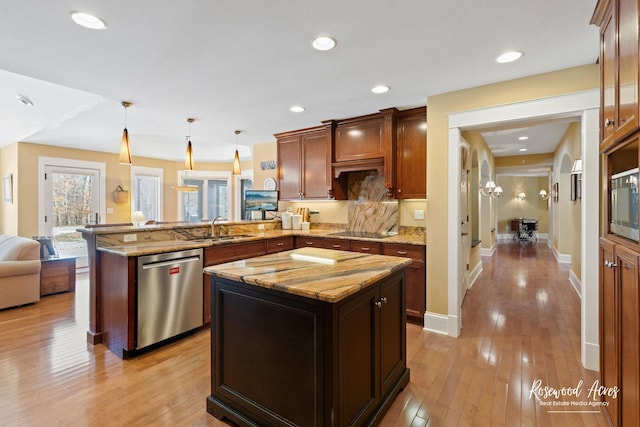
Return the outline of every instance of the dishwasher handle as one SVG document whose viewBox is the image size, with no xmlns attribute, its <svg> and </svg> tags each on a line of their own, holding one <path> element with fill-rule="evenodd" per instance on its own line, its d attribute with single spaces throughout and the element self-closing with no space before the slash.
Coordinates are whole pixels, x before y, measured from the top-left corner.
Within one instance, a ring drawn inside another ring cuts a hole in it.
<svg viewBox="0 0 640 427">
<path fill-rule="evenodd" d="M 142 265 L 143 270 L 146 270 L 154 268 L 158 268 L 172 265 L 198 261 L 200 260 L 200 256 L 190 256 L 192 257 L 178 258 L 164 261 L 154 262 Z"/>
</svg>

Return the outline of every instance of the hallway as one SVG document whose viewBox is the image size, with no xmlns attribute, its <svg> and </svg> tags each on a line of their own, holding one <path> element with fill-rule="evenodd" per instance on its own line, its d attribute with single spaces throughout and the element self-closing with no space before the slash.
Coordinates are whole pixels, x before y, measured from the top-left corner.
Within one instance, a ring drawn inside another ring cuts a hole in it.
<svg viewBox="0 0 640 427">
<path fill-rule="evenodd" d="M 458 339 L 425 331 L 418 325 L 407 325 L 407 360 L 411 373 L 411 383 L 397 398 L 382 421 L 381 426 L 605 426 L 604 419 L 588 393 L 598 374 L 581 368 L 579 348 L 580 329 L 579 298 L 569 283 L 567 269 L 559 266 L 545 243 L 532 244 L 500 243 L 495 255 L 484 264 L 484 270 L 477 282 L 468 292 L 463 307 L 464 330 Z M 77 292 L 50 296 L 33 305 L 0 311 L 0 410 L 3 426 L 65 425 L 70 426 L 226 426 L 205 412 L 205 400 L 210 390 L 210 342 L 208 330 L 200 331 L 182 340 L 130 360 L 122 361 L 101 345 L 91 346 L 86 343 L 88 296 L 88 282 L 85 275 L 78 275 Z M 551 403 L 544 407 L 530 392 L 535 380 L 540 380 L 541 387 L 574 388 L 582 381 L 579 397 L 540 398 Z M 553 405 L 553 402 L 567 402 L 567 406 Z"/>
<path fill-rule="evenodd" d="M 589 390 L 600 374 L 582 368 L 580 362 L 580 299 L 568 280 L 568 267 L 557 263 L 546 243 L 523 243 L 507 241 L 499 244 L 493 257 L 484 259 L 483 272 L 466 296 L 463 305 L 463 329 L 458 339 L 408 328 L 408 364 L 411 370 L 411 383 L 395 403 L 382 425 L 393 426 L 602 426 L 606 424 L 598 406 L 590 406 L 594 396 L 588 396 Z M 542 398 L 549 406 L 542 405 L 530 392 L 535 380 L 540 380 L 540 387 L 575 388 L 581 383 L 579 396 L 553 397 Z M 400 412 L 400 398 L 404 403 L 404 410 Z"/>
</svg>

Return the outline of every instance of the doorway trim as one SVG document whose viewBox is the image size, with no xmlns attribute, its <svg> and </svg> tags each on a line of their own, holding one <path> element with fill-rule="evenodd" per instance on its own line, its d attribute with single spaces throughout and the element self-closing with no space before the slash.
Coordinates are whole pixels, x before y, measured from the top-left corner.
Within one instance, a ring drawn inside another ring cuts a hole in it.
<svg viewBox="0 0 640 427">
<path fill-rule="evenodd" d="M 581 226 L 582 246 L 580 255 L 581 259 L 582 296 L 581 301 L 581 354 L 583 367 L 597 371 L 599 366 L 598 283 L 599 193 L 599 115 L 600 93 L 598 89 L 574 93 L 454 113 L 449 114 L 448 169 L 448 212 L 456 214 L 449 216 L 447 227 L 448 243 L 447 265 L 448 277 L 448 304 L 447 335 L 458 337 L 462 327 L 460 312 L 461 309 L 457 294 L 459 280 L 458 273 L 460 223 L 460 206 L 457 193 L 460 183 L 460 158 L 459 148 L 462 130 L 485 125 L 525 120 L 549 118 L 561 116 L 574 116 L 581 117 L 581 146 L 583 169 L 582 175 Z M 425 326 L 430 320 L 428 312 L 425 316 Z"/>
<path fill-rule="evenodd" d="M 45 229 L 44 217 L 46 212 L 45 199 L 45 184 L 44 180 L 45 170 L 46 166 L 55 166 L 72 168 L 91 169 L 99 170 L 99 180 L 98 184 L 100 193 L 98 198 L 99 204 L 99 212 L 100 218 L 105 218 L 106 186 L 106 164 L 102 162 L 85 161 L 81 160 L 38 156 L 38 214 L 39 212 L 38 224 L 39 234 L 42 234 Z"/>
</svg>

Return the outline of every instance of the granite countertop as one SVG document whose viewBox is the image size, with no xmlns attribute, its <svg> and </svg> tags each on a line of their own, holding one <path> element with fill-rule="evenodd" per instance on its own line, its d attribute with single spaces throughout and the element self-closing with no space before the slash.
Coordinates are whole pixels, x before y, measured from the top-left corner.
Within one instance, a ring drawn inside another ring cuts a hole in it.
<svg viewBox="0 0 640 427">
<path fill-rule="evenodd" d="M 381 255 L 375 255 L 318 248 L 302 248 L 208 267 L 204 269 L 205 273 L 218 277 L 332 303 L 337 302 L 373 284 L 410 264 L 411 260 L 407 258 Z"/>
<path fill-rule="evenodd" d="M 400 234 L 382 238 L 371 238 L 338 236 L 334 235 L 338 230 L 325 230 L 313 229 L 308 231 L 296 230 L 278 230 L 273 230 L 248 233 L 233 239 L 211 239 L 205 238 L 189 240 L 165 240 L 151 241 L 140 240 L 128 244 L 97 247 L 98 250 L 128 257 L 149 255 L 158 253 L 169 252 L 222 245 L 229 245 L 244 242 L 276 238 L 287 236 L 305 236 L 338 239 L 354 240 L 419 245 L 426 246 L 425 235 L 405 234 Z"/>
</svg>

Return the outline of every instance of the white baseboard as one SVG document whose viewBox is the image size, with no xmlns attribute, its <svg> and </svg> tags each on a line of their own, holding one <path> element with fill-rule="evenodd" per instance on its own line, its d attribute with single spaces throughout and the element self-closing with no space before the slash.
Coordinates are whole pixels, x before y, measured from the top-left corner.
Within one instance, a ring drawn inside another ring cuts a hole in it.
<svg viewBox="0 0 640 427">
<path fill-rule="evenodd" d="M 582 297 L 581 292 L 581 282 L 576 275 L 572 269 L 570 269 L 569 276 L 569 281 L 576 292 L 580 298 Z"/>
<path fill-rule="evenodd" d="M 481 248 L 480 253 L 481 257 L 492 257 L 495 252 L 498 244 L 494 243 L 491 248 Z"/>
<path fill-rule="evenodd" d="M 582 363 L 584 368 L 599 372 L 600 368 L 600 350 L 598 344 L 585 342 L 583 345 L 582 358 Z"/>
<path fill-rule="evenodd" d="M 445 335 L 449 335 L 449 329 L 448 325 L 449 321 L 448 316 L 430 312 L 426 311 L 424 315 L 424 330 L 441 334 Z"/>
<path fill-rule="evenodd" d="M 570 264 L 571 262 L 571 254 L 562 254 L 558 252 L 556 248 L 553 248 L 553 253 L 557 261 L 560 263 Z"/>
<path fill-rule="evenodd" d="M 469 274 L 469 280 L 468 289 L 470 289 L 483 271 L 483 267 L 482 262 L 479 262 L 473 269 Z"/>
</svg>

